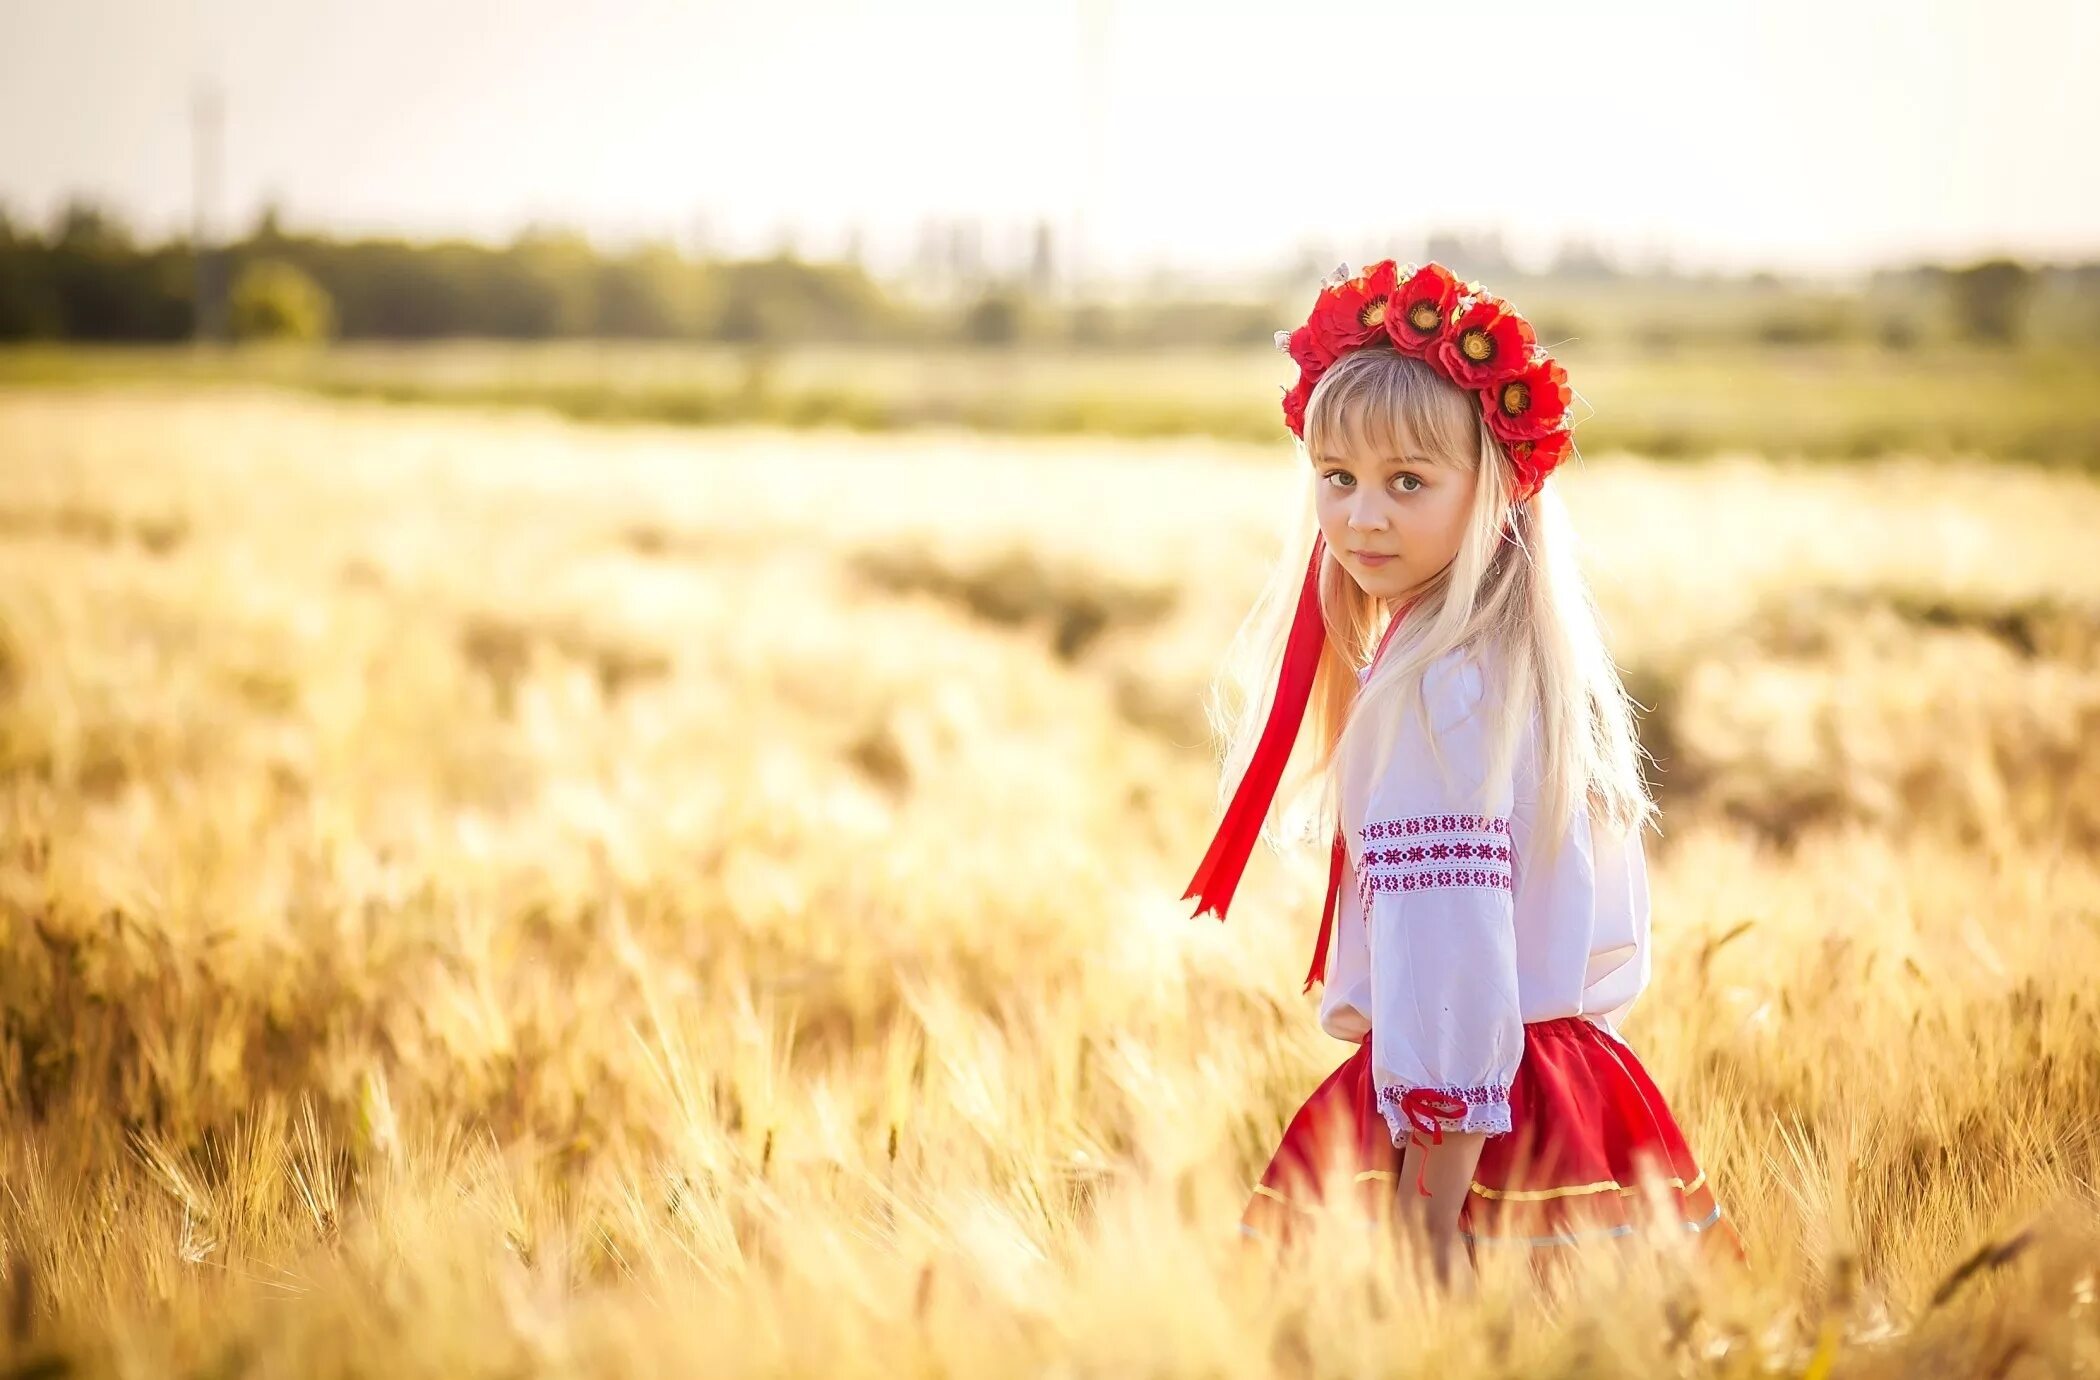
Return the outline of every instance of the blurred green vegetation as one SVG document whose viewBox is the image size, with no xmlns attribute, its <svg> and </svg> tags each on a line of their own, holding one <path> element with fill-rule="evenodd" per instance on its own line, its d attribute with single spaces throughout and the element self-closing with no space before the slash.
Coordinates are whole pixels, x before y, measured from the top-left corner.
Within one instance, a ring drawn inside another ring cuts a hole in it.
<svg viewBox="0 0 2100 1380">
<path fill-rule="evenodd" d="M 1285 273 L 1231 301 L 1161 285 L 1092 301 L 1056 293 L 1042 263 L 1011 273 L 959 268 L 934 284 L 881 284 L 855 263 L 695 258 L 663 242 L 607 253 L 577 233 L 532 229 L 505 245 L 289 234 L 267 213 L 243 239 L 199 261 L 184 241 L 142 246 L 119 218 L 77 201 L 40 232 L 0 220 L 0 384 L 178 379 L 194 383 L 261 383 L 385 401 L 540 407 L 590 421 L 896 428 L 949 425 L 998 432 L 1200 435 L 1265 442 L 1284 436 L 1275 399 L 1291 373 L 1269 338 L 1304 312 L 1317 274 Z M 1525 310 L 1578 387 L 1579 444 L 1590 453 L 1622 449 L 1673 459 L 1740 450 L 1841 460 L 1886 454 L 1967 455 L 2100 470 L 2100 263 L 2054 266 L 2000 260 L 1884 270 L 1844 289 L 1772 276 L 1628 275 L 1601 265 L 1547 275 L 1478 271 Z M 228 285 L 225 316 L 200 333 L 231 339 L 193 344 L 199 283 Z M 1471 274 L 1462 251 L 1445 260 Z"/>
<path fill-rule="evenodd" d="M 244 236 L 199 258 L 186 239 L 143 245 L 123 219 L 90 200 L 74 199 L 42 229 L 19 223 L 0 204 L 0 340 L 179 341 L 199 333 L 196 306 L 201 281 L 208 299 L 263 272 L 295 287 L 307 310 L 326 300 L 329 328 L 345 340 L 596 338 L 788 345 L 855 343 L 928 346 L 1121 348 L 1266 344 L 1275 328 L 1302 314 L 1326 265 L 1285 268 L 1234 293 L 1196 291 L 1166 278 L 1084 301 L 1056 291 L 1055 248 L 1046 240 L 1028 263 L 994 268 L 970 252 L 919 266 L 908 282 L 881 284 L 857 262 L 815 263 L 784 253 L 747 259 L 694 256 L 663 240 L 607 251 L 576 230 L 531 226 L 505 244 L 292 234 L 267 210 Z M 1884 269 L 1843 290 L 1762 273 L 1740 276 L 1625 273 L 1599 258 L 1567 259 L 1549 274 L 1519 272 L 1492 245 L 1455 239 L 1430 246 L 1461 275 L 1481 277 L 1523 307 L 1549 346 L 1570 340 L 1646 350 L 1724 343 L 1774 347 L 1866 345 L 1898 352 L 1955 342 L 1998 347 L 2100 344 L 2100 261 L 2054 266 L 1999 258 L 1958 266 L 1927 264 Z"/>
<path fill-rule="evenodd" d="M 321 340 L 333 334 L 335 324 L 332 300 L 313 278 L 295 265 L 280 260 L 257 258 L 245 263 L 230 293 L 229 308 L 231 334 L 241 340 Z"/>
</svg>

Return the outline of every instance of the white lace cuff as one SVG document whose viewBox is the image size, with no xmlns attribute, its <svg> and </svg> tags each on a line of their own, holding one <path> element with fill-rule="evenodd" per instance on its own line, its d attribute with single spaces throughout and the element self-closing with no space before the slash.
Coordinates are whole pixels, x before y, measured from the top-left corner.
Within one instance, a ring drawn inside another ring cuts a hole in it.
<svg viewBox="0 0 2100 1380">
<path fill-rule="evenodd" d="M 1502 1086 L 1438 1087 L 1426 1089 L 1441 1096 L 1458 1099 L 1466 1104 L 1465 1115 L 1457 1117 L 1429 1116 L 1445 1131 L 1481 1132 L 1490 1136 L 1509 1133 L 1513 1128 L 1507 1085 Z M 1401 1100 L 1411 1089 L 1396 1087 L 1381 1087 L 1378 1096 L 1379 1109 L 1387 1120 L 1395 1146 L 1404 1148 L 1411 1132 L 1418 1129 L 1403 1110 Z"/>
</svg>

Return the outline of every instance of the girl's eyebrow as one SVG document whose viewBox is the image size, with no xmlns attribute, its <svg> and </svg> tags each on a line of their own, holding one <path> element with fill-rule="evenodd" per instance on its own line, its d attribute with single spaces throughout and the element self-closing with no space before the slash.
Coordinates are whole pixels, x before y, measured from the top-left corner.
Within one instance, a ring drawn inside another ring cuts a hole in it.
<svg viewBox="0 0 2100 1380">
<path fill-rule="evenodd" d="M 1426 467 L 1434 466 L 1438 463 L 1434 458 L 1426 456 L 1388 456 L 1374 463 L 1388 466 L 1415 465 Z M 1343 457 L 1325 456 L 1320 459 L 1320 464 L 1346 465 L 1347 461 Z"/>
</svg>

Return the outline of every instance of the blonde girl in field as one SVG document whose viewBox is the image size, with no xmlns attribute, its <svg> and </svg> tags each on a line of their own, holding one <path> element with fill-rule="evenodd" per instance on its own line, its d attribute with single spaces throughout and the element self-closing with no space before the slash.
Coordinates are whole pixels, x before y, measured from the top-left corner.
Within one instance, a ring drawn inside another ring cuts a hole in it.
<svg viewBox="0 0 2100 1380">
<path fill-rule="evenodd" d="M 1307 462 L 1316 527 L 1309 561 L 1293 550 L 1243 626 L 1213 702 L 1236 792 L 1188 894 L 1222 920 L 1310 708 L 1310 773 L 1321 783 L 1321 818 L 1337 820 L 1324 912 L 1306 989 L 1322 981 L 1321 1026 L 1356 1048 L 1295 1113 L 1241 1220 L 1248 1237 L 1283 1242 L 1309 1211 L 1336 1202 L 1414 1233 L 1446 1282 L 1459 1255 L 1476 1268 L 1489 1252 L 1520 1252 L 1545 1271 L 1551 1255 L 1646 1228 L 1698 1234 L 1701 1244 L 1740 1261 L 1743 1247 L 1663 1098 L 1619 1030 L 1650 976 L 1649 905 L 1641 832 L 1653 820 L 1629 700 L 1605 646 L 1550 473 L 1570 454 L 1567 377 L 1514 308 L 1438 266 L 1384 263 L 1326 281 L 1307 323 L 1279 339 L 1302 370 L 1282 409 Z"/>
</svg>

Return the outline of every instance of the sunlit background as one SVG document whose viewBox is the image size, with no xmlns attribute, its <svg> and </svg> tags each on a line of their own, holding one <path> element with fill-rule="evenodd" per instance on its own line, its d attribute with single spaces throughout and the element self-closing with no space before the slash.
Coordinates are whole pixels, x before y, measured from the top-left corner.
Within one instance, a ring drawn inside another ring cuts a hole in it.
<svg viewBox="0 0 2100 1380">
<path fill-rule="evenodd" d="M 721 5 L 0 3 L 0 1369 L 10 1375 L 921 1374 L 2100 1375 L 2100 177 L 2100 9 L 2081 3 L 1590 5 Z M 1215 819 L 1204 688 L 1302 499 L 1271 334 L 1301 321 L 1324 272 L 1385 257 L 1438 260 L 1513 300 L 1572 372 L 1581 457 L 1556 475 L 1642 722 L 1664 829 L 1651 843 L 1656 978 L 1627 1023 L 1752 1253 L 1745 1275 L 1707 1278 L 1669 1241 L 1542 1318 L 1502 1279 L 1472 1301 L 1437 1300 L 1391 1243 L 1330 1222 L 1316 1259 L 1279 1269 L 1237 1238 L 1238 1211 L 1293 1109 L 1343 1057 L 1298 989 L 1326 863 L 1317 847 L 1258 855 L 1229 925 L 1191 924 L 1181 894 Z"/>
</svg>

